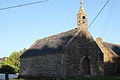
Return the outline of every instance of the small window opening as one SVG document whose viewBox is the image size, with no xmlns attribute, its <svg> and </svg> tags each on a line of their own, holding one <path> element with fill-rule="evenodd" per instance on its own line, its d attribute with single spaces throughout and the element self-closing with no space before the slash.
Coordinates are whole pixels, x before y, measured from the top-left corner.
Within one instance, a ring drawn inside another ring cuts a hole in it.
<svg viewBox="0 0 120 80">
<path fill-rule="evenodd" d="M 83 16 L 81 17 L 84 19 L 87 17 Z"/>
<path fill-rule="evenodd" d="M 80 21 L 78 21 L 78 24 L 80 24 Z"/>
</svg>

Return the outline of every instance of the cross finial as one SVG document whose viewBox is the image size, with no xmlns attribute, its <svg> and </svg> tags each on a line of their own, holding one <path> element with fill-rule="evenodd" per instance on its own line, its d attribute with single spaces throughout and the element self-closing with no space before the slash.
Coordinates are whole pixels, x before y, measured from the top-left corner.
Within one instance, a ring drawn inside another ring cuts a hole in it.
<svg viewBox="0 0 120 80">
<path fill-rule="evenodd" d="M 82 1 L 80 1 L 81 6 L 85 3 Z"/>
</svg>

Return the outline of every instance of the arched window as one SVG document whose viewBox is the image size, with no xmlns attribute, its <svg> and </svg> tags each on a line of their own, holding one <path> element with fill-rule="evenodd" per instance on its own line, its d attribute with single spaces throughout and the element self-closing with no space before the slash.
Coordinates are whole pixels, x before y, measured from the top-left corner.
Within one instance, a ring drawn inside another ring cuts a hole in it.
<svg viewBox="0 0 120 80">
<path fill-rule="evenodd" d="M 83 60 L 82 65 L 83 75 L 90 75 L 91 74 L 90 65 L 90 61 L 88 57 L 85 57 Z"/>
</svg>

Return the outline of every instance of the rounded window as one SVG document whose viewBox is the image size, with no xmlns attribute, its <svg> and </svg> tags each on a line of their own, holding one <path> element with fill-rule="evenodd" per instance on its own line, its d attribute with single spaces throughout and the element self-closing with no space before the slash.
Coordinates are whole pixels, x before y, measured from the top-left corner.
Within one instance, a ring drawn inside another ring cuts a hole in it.
<svg viewBox="0 0 120 80">
<path fill-rule="evenodd" d="M 85 19 L 87 17 L 83 16 L 82 15 L 82 19 Z"/>
</svg>

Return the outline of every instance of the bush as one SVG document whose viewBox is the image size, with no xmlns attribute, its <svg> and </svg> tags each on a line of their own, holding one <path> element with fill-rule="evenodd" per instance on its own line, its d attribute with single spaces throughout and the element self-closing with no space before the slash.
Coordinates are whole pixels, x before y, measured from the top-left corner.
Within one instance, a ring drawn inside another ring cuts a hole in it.
<svg viewBox="0 0 120 80">
<path fill-rule="evenodd" d="M 15 74 L 15 69 L 12 67 L 8 65 L 0 65 L 0 73 L 4 73 Z"/>
</svg>

